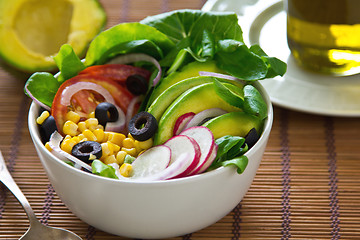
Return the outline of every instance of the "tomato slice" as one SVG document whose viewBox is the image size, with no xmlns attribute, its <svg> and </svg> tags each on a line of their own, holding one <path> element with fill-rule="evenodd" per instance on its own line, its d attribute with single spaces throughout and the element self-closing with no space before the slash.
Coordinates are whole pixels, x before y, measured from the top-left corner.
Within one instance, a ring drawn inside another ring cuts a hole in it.
<svg viewBox="0 0 360 240">
<path fill-rule="evenodd" d="M 129 65 L 119 64 L 106 64 L 102 65 L 96 65 L 88 67 L 79 73 L 80 75 L 83 74 L 87 74 L 106 77 L 118 82 L 125 83 L 126 80 L 128 76 L 137 74 L 142 76 L 146 79 L 148 80 L 151 76 L 151 72 L 143 68 L 133 66 Z"/>
<path fill-rule="evenodd" d="M 105 77 L 99 76 L 86 75 L 82 74 L 74 77 L 64 82 L 59 88 L 55 96 L 52 104 L 51 113 L 55 119 L 58 130 L 63 135 L 62 128 L 66 120 L 66 113 L 71 110 L 78 113 L 85 120 L 89 114 L 94 111 L 98 103 L 105 101 L 106 97 L 102 92 L 103 91 L 111 95 L 116 105 L 120 107 L 124 112 L 126 114 L 128 106 L 133 96 L 125 87 L 110 79 Z M 77 89 L 77 88 L 81 82 L 85 83 L 96 83 L 92 86 L 102 86 L 97 89 Z M 64 99 L 69 98 L 69 88 L 72 93 L 68 103 L 64 104 Z M 108 90 L 106 91 L 100 89 L 102 89 Z"/>
</svg>

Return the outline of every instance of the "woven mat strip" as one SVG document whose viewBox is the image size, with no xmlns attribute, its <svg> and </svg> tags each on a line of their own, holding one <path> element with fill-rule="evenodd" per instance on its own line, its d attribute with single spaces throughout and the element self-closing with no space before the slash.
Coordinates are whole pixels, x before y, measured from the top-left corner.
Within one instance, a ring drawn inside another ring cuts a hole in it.
<svg viewBox="0 0 360 240">
<path fill-rule="evenodd" d="M 280 126 L 281 149 L 282 155 L 281 154 L 282 162 L 282 191 L 282 224 L 283 230 L 281 231 L 282 235 L 281 239 L 289 239 L 291 236 L 291 225 L 290 227 L 291 217 L 290 219 L 291 214 L 290 195 L 291 172 L 290 170 L 291 154 L 289 146 L 288 125 L 288 118 L 287 114 L 289 114 L 284 110 L 281 111 Z"/>
<path fill-rule="evenodd" d="M 339 239 L 341 235 L 340 234 L 340 229 L 339 208 L 338 199 L 337 197 L 338 193 L 337 188 L 338 190 L 337 184 L 338 180 L 337 175 L 337 162 L 335 142 L 334 131 L 334 126 L 332 118 L 326 118 L 325 122 L 326 138 L 326 143 L 328 154 L 329 164 L 328 162 L 329 168 L 329 187 L 330 185 L 329 193 L 331 217 L 330 216 L 332 231 L 331 229 L 332 240 Z"/>
<path fill-rule="evenodd" d="M 11 140 L 11 146 L 9 156 L 7 160 L 7 167 L 10 174 L 14 171 L 14 166 L 16 163 L 17 153 L 18 155 L 19 144 L 21 137 L 22 136 L 21 131 L 25 122 L 27 122 L 26 119 L 27 114 L 26 113 L 28 105 L 29 99 L 24 95 L 21 102 L 19 110 L 17 116 L 14 131 Z M 2 218 L 2 214 L 5 209 L 4 209 L 6 198 L 6 193 L 8 190 L 5 186 L 1 186 L 0 191 L 0 218 Z"/>
</svg>

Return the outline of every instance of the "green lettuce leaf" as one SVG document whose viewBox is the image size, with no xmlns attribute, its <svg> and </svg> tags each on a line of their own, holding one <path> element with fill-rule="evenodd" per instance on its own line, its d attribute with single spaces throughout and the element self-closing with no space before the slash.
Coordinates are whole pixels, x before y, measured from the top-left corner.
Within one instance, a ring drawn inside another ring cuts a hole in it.
<svg viewBox="0 0 360 240">
<path fill-rule="evenodd" d="M 75 76 L 86 67 L 84 65 L 79 58 L 75 53 L 72 47 L 68 44 L 63 44 L 65 45 L 62 45 L 58 53 L 54 58 L 55 61 L 60 71 L 60 73 L 57 79 L 61 83 L 68 79 L 69 79 Z"/>
<path fill-rule="evenodd" d="M 218 145 L 218 149 L 216 158 L 208 169 L 209 170 L 215 169 L 221 166 L 226 166 L 233 165 L 237 167 L 237 171 L 239 174 L 244 171 L 248 163 L 248 158 L 243 154 L 248 150 L 248 146 L 245 143 L 245 138 L 237 136 L 226 135 L 220 138 L 216 139 L 215 143 Z"/>
<path fill-rule="evenodd" d="M 161 58 L 164 54 L 168 54 L 175 45 L 166 35 L 152 27 L 134 22 L 136 23 L 123 23 L 115 26 L 101 33 L 91 42 L 85 58 L 85 65 L 88 66 L 96 64 L 102 64 L 110 58 L 117 54 L 124 54 L 132 52 L 139 52 L 148 54 L 156 58 Z"/>
<path fill-rule="evenodd" d="M 262 119 L 265 119 L 267 116 L 267 105 L 265 101 L 260 93 L 254 86 L 250 85 L 246 85 L 243 89 L 244 93 L 244 104 L 243 108 L 245 112 L 258 116 Z"/>
<path fill-rule="evenodd" d="M 118 178 L 115 173 L 115 169 L 111 166 L 105 164 L 99 160 L 94 160 L 92 163 L 92 172 L 97 175 L 110 178 L 117 179 L 119 179 Z"/>
<path fill-rule="evenodd" d="M 148 17 L 141 21 L 140 23 L 152 26 L 168 36 L 176 45 L 176 53 L 171 53 L 172 59 L 183 49 L 190 53 L 196 61 L 206 61 L 213 58 L 216 48 L 216 42 L 222 39 L 235 39 L 239 41 L 243 41 L 241 28 L 238 24 L 238 20 L 235 13 L 221 12 L 206 12 L 199 10 L 178 10 Z M 179 62 L 177 65 L 181 65 Z"/>
<path fill-rule="evenodd" d="M 215 91 L 222 99 L 231 105 L 240 108 L 242 108 L 244 104 L 243 95 L 243 94 L 237 92 L 242 89 L 235 86 L 228 84 L 221 83 L 221 82 L 215 79 L 214 81 Z"/>
<path fill-rule="evenodd" d="M 169 37 L 177 46 L 161 61 L 161 65 L 170 67 L 170 73 L 175 71 L 190 60 L 186 57 L 185 52 L 192 57 L 192 61 L 204 62 L 210 60 L 215 59 L 219 68 L 232 75 L 241 79 L 250 81 L 273 77 L 279 75 L 283 75 L 286 70 L 286 64 L 276 58 L 271 58 L 266 55 L 258 45 L 250 49 L 244 44 L 243 40 L 241 27 L 238 24 L 238 20 L 236 14 L 227 12 L 205 12 L 198 10 L 178 10 L 144 18 L 141 23 L 154 27 Z"/>
<path fill-rule="evenodd" d="M 28 96 L 26 89 L 39 101 L 50 107 L 58 89 L 61 84 L 52 74 L 45 72 L 36 72 L 30 76 L 25 85 L 25 92 Z"/>
</svg>

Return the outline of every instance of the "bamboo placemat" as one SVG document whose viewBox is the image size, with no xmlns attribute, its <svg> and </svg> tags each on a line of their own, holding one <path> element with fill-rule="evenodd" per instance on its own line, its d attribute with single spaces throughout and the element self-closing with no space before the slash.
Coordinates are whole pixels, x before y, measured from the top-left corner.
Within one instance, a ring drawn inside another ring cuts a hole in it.
<svg viewBox="0 0 360 240">
<path fill-rule="evenodd" d="M 360 239 L 360 137 L 360 118 L 339 118 L 310 115 L 275 107 L 273 128 L 263 160 L 252 185 L 246 196 L 232 212 L 215 224 L 203 230 L 173 239 L 351 239 Z M 37 156 L 27 129 L 27 113 L 30 101 L 23 93 L 23 86 L 27 76 L 10 69 L 0 62 L 0 148 L 15 180 L 29 200 L 38 217 L 43 223 L 68 229 L 75 232 L 85 239 L 125 239 L 105 233 L 81 221 L 68 210 L 57 196 L 49 182 Z M 199 9 L 204 5 L 204 0 L 103 0 L 102 2 L 108 14 L 108 28 L 120 22 L 137 21 L 147 16 L 171 10 L 184 8 Z M 13 196 L 0 183 L 0 239 L 17 239 L 27 230 L 29 222 L 23 209 Z"/>
</svg>

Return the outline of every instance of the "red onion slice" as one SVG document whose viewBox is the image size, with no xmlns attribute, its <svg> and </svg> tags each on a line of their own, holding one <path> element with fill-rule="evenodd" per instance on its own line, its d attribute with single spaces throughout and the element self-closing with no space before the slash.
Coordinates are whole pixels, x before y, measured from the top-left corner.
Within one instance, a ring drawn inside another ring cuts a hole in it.
<svg viewBox="0 0 360 240">
<path fill-rule="evenodd" d="M 35 97 L 33 95 L 29 90 L 28 88 L 28 84 L 25 85 L 25 90 L 29 97 L 36 103 L 40 106 L 47 110 L 48 111 L 52 110 L 51 109 L 50 107 L 41 102 Z"/>
<path fill-rule="evenodd" d="M 51 136 L 49 141 L 49 145 L 51 149 L 52 149 L 57 153 L 62 156 L 76 164 L 79 165 L 84 168 L 90 172 L 92 172 L 92 170 L 91 166 L 90 166 L 77 158 L 68 153 L 64 151 L 60 148 L 60 144 L 63 138 L 60 133 L 59 134 L 56 130 Z"/>
<path fill-rule="evenodd" d="M 122 132 L 124 130 L 126 122 L 126 118 L 125 114 L 119 107 L 115 105 L 116 109 L 117 107 L 118 115 L 118 120 L 114 122 L 108 122 L 106 125 L 105 130 L 111 132 Z"/>
<path fill-rule="evenodd" d="M 115 105 L 115 102 L 111 94 L 103 87 L 95 83 L 89 82 L 81 81 L 66 87 L 62 93 L 61 101 L 60 103 L 65 106 L 69 106 L 70 105 L 70 101 L 73 95 L 82 90 L 92 90 L 100 94 L 104 97 L 105 101 L 111 103 Z"/>
<path fill-rule="evenodd" d="M 160 65 L 158 61 L 154 58 L 148 55 L 141 53 L 129 53 L 131 54 L 121 55 L 120 55 L 107 62 L 107 64 L 127 64 L 136 62 L 140 61 L 144 61 L 149 62 L 155 65 L 158 70 L 158 72 L 156 76 L 153 81 L 153 86 L 154 86 L 158 83 L 160 79 L 162 74 L 162 70 Z"/>
<path fill-rule="evenodd" d="M 228 112 L 220 108 L 210 108 L 212 109 L 207 109 L 200 112 L 195 115 L 186 125 L 183 130 L 190 128 L 190 127 L 199 126 L 199 124 L 203 122 L 205 119 L 210 118 L 216 117 L 223 114 L 227 113 Z"/>
<path fill-rule="evenodd" d="M 238 81 L 244 83 L 244 80 L 240 79 L 230 75 L 218 73 L 212 72 L 203 71 L 199 71 L 199 75 L 202 76 L 207 76 L 219 78 L 224 79 L 235 81 Z"/>
<path fill-rule="evenodd" d="M 136 104 L 141 102 L 142 101 L 142 97 L 140 96 L 135 96 L 130 102 L 127 109 L 126 116 L 126 125 L 128 125 L 128 124 L 135 113 L 135 108 Z"/>
</svg>

